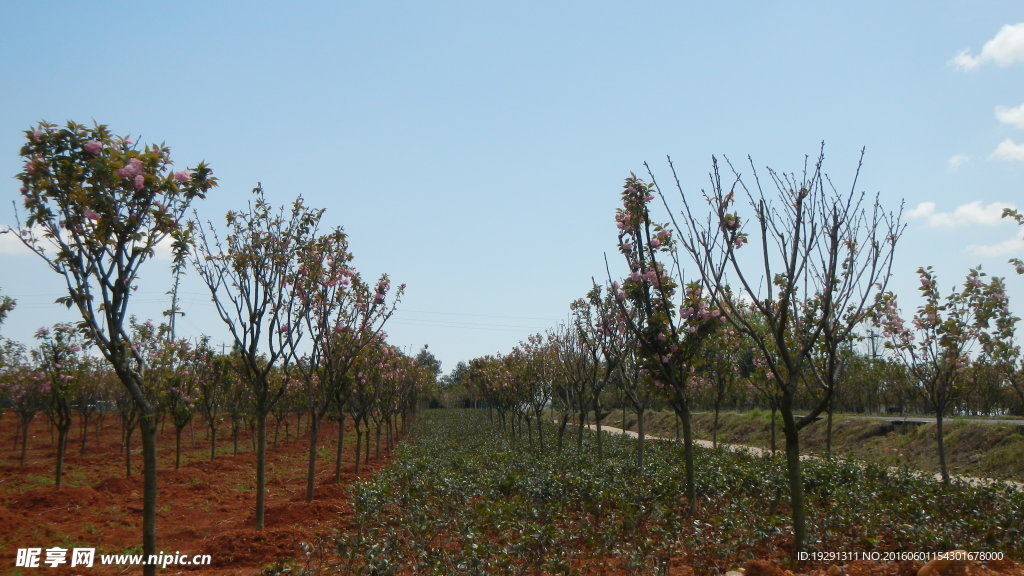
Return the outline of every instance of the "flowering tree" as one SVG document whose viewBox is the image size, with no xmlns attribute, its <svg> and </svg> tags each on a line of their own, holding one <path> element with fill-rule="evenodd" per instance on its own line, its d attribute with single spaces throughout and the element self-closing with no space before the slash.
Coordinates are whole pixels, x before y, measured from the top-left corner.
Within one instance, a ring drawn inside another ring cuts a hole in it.
<svg viewBox="0 0 1024 576">
<path fill-rule="evenodd" d="M 571 414 L 575 410 L 577 421 L 576 452 L 581 452 L 583 448 L 583 438 L 589 403 L 588 387 L 591 380 L 596 375 L 596 369 L 591 356 L 585 347 L 580 333 L 574 326 L 562 325 L 559 329 L 555 339 L 554 358 L 557 364 L 558 385 L 552 391 L 557 395 L 562 411 L 558 445 L 561 452 L 565 428 Z"/>
<path fill-rule="evenodd" d="M 20 464 L 25 465 L 29 424 L 39 412 L 45 409 L 48 400 L 49 384 L 44 375 L 33 368 L 24 345 L 7 339 L 3 343 L 3 362 L 0 366 L 0 384 L 3 388 L 4 395 L 11 408 L 18 416 L 18 422 L 15 445 L 21 439 Z"/>
<path fill-rule="evenodd" d="M 535 422 L 537 428 L 539 449 L 544 451 L 543 419 L 542 415 L 552 396 L 552 377 L 554 369 L 553 344 L 554 337 L 549 333 L 546 337 L 537 333 L 529 336 L 526 341 L 519 343 L 505 359 L 510 373 L 522 395 L 519 405 L 526 420 L 528 436 L 532 446 L 532 427 L 531 422 Z"/>
<path fill-rule="evenodd" d="M 301 358 L 295 357 L 292 365 L 301 375 L 310 419 L 309 450 L 306 499 L 312 501 L 319 428 L 321 420 L 332 406 L 336 407 L 339 418 L 339 433 L 335 480 L 340 481 L 341 448 L 344 438 L 344 407 L 351 390 L 349 373 L 358 354 L 381 334 L 384 326 L 393 313 L 406 286 L 401 285 L 389 303 L 390 281 L 387 275 L 382 275 L 372 289 L 351 265 L 352 257 L 344 230 L 337 228 L 329 233 L 312 239 L 300 252 L 295 281 L 303 314 L 299 317 L 310 342 L 309 351 Z"/>
<path fill-rule="evenodd" d="M 806 378 L 816 369 L 811 357 L 816 348 L 835 354 L 853 327 L 864 318 L 864 311 L 888 280 L 890 258 L 900 231 L 899 217 L 884 213 L 877 200 L 869 207 L 855 191 L 856 177 L 849 193 L 838 193 L 823 170 L 824 148 L 814 163 L 805 162 L 801 177 L 767 169 L 774 192 L 766 192 L 751 159 L 754 186 L 750 187 L 730 163 L 732 182 L 723 183 L 717 159 L 713 159 L 710 189 L 703 192 L 702 203 L 690 202 L 669 160 L 680 198 L 682 228 L 673 216 L 677 229 L 685 230 L 680 244 L 694 264 L 693 268 L 713 308 L 719 309 L 732 327 L 754 343 L 769 372 L 783 422 L 794 535 L 794 554 L 804 549 L 807 539 L 798 433 L 830 405 L 837 375 L 835 357 L 820 364 L 821 385 L 809 411 L 798 419 L 794 414 L 795 402 Z M 749 304 L 753 314 L 741 314 L 739 308 Z M 752 253 L 746 257 L 748 244 L 753 244 Z"/>
<path fill-rule="evenodd" d="M 616 282 L 611 283 L 606 294 L 596 282 L 587 297 L 594 341 L 600 345 L 601 352 L 605 359 L 605 370 L 612 370 L 611 376 L 628 401 L 637 417 L 638 446 L 637 451 L 637 467 L 642 471 L 644 463 L 644 447 L 646 436 L 645 413 L 656 394 L 649 376 L 645 373 L 637 356 L 638 348 L 635 334 L 629 330 L 629 325 L 637 322 L 635 317 L 631 323 L 626 316 L 635 316 L 635 311 L 622 293 L 620 298 L 621 285 Z"/>
<path fill-rule="evenodd" d="M 103 400 L 105 392 L 104 388 L 105 382 L 104 374 L 109 368 L 103 360 L 92 357 L 83 357 L 81 367 L 82 375 L 73 392 L 73 407 L 79 413 L 80 441 L 80 454 L 85 454 L 87 443 L 87 434 L 90 422 L 99 410 L 99 404 Z"/>
<path fill-rule="evenodd" d="M 282 378 L 271 378 L 276 369 L 289 364 L 304 337 L 300 320 L 306 309 L 296 285 L 300 260 L 298 256 L 315 235 L 323 210 L 308 208 L 300 196 L 289 208 L 274 209 L 267 201 L 260 185 L 253 190 L 253 199 L 245 211 L 230 211 L 226 214 L 227 234 L 222 242 L 212 224 L 203 225 L 196 218 L 189 227 L 199 235 L 190 257 L 193 266 L 209 289 L 218 314 L 229 330 L 241 360 L 242 372 L 252 398 L 256 422 L 256 502 L 255 527 L 260 530 L 264 527 L 266 475 L 266 424 L 268 415 L 288 388 L 288 370 L 283 371 Z"/>
<path fill-rule="evenodd" d="M 963 394 L 967 380 L 964 376 L 971 362 L 972 354 L 998 358 L 1006 347 L 1012 346 L 1014 326 L 1017 320 L 1009 311 L 1004 281 L 996 276 L 985 282 L 986 275 L 978 269 L 969 270 L 962 288 L 942 298 L 933 268 L 918 268 L 921 293 L 925 300 L 913 316 L 908 327 L 901 316 L 896 297 L 892 292 L 879 295 L 876 321 L 883 329 L 887 348 L 891 349 L 910 371 L 914 382 L 936 415 L 936 437 L 941 475 L 944 483 L 948 484 L 950 480 L 946 462 L 943 438 L 943 417 Z"/>
<path fill-rule="evenodd" d="M 350 403 L 356 435 L 356 448 L 354 473 L 359 474 L 361 467 L 361 455 L 369 462 L 370 444 L 370 420 L 372 415 L 378 408 L 378 389 L 389 376 L 399 355 L 399 351 L 384 341 L 384 335 L 380 334 L 359 353 L 355 360 Z"/>
<path fill-rule="evenodd" d="M 198 380 L 205 377 L 205 368 L 201 363 L 203 356 L 197 356 L 188 341 L 181 339 L 172 339 L 167 342 L 166 349 L 174 370 L 169 374 L 163 396 L 164 406 L 175 428 L 175 469 L 180 469 L 181 451 L 181 438 L 183 430 L 192 420 L 195 412 L 198 393 Z"/>
<path fill-rule="evenodd" d="M 36 331 L 35 338 L 40 341 L 38 349 L 33 351 L 37 371 L 46 379 L 44 386 L 49 392 L 49 401 L 45 413 L 58 432 L 56 455 L 55 486 L 60 488 L 62 484 L 63 464 L 68 435 L 72 422 L 72 402 L 76 385 L 80 382 L 84 361 L 81 353 L 85 344 L 81 334 L 70 324 L 62 323 L 55 325 L 52 329 L 44 327 Z"/>
<path fill-rule="evenodd" d="M 217 431 L 222 418 L 222 414 L 232 389 L 235 370 L 230 356 L 216 354 L 209 342 L 209 338 L 203 337 L 196 345 L 193 352 L 193 361 L 196 366 L 195 373 L 203 375 L 196 378 L 197 395 L 196 406 L 207 425 L 209 433 L 210 459 L 215 460 Z"/>
<path fill-rule="evenodd" d="M 604 416 L 601 403 L 601 395 L 617 369 L 618 356 L 607 353 L 610 345 L 608 341 L 611 336 L 610 327 L 595 308 L 601 304 L 600 288 L 595 284 L 586 299 L 580 298 L 570 304 L 572 326 L 568 329 L 576 331 L 583 349 L 589 357 L 589 365 L 593 372 L 589 380 L 587 394 L 595 415 L 595 429 L 597 433 L 597 453 L 600 460 L 603 453 L 603 440 L 601 430 L 601 421 Z"/>
<path fill-rule="evenodd" d="M 620 310 L 628 328 L 636 335 L 642 366 L 658 385 L 669 394 L 672 407 L 682 424 L 687 478 L 686 494 L 691 511 L 696 511 L 694 456 L 694 441 L 690 416 L 690 393 L 688 386 L 690 377 L 702 362 L 701 351 L 704 342 L 722 323 L 721 311 L 704 297 L 700 283 L 688 283 L 677 302 L 677 289 L 683 282 L 672 231 L 666 224 L 652 222 L 649 205 L 655 196 L 656 188 L 631 174 L 623 186 L 622 205 L 616 212 L 619 250 L 626 259 L 630 274 L 622 283 L 616 295 L 622 304 Z M 674 278 L 669 266 L 675 269 L 679 279 Z"/>
<path fill-rule="evenodd" d="M 143 264 L 152 257 L 157 246 L 172 240 L 176 250 L 183 250 L 189 240 L 180 220 L 193 200 L 203 197 L 216 183 L 209 168 L 202 162 L 196 168 L 173 171 L 169 148 L 163 145 L 140 147 L 128 138 L 114 136 L 103 124 L 90 127 L 70 122 L 63 128 L 44 122 L 26 132 L 26 142 L 20 152 L 26 163 L 18 176 L 26 218 L 18 223 L 18 235 L 23 243 L 64 279 L 69 294 L 58 302 L 77 308 L 82 318 L 82 329 L 110 363 L 143 416 L 143 453 L 145 478 L 143 492 L 143 553 L 156 555 L 156 404 L 143 390 L 145 361 L 133 351 L 126 325 L 129 301 Z M 155 574 L 155 565 L 144 568 L 147 575 Z"/>
<path fill-rule="evenodd" d="M 745 343 L 737 331 L 730 326 L 726 326 L 710 339 L 705 347 L 706 363 L 695 376 L 696 389 L 703 391 L 711 404 L 713 412 L 712 437 L 712 446 L 717 448 L 720 410 L 727 395 L 737 387 L 739 372 L 737 368 L 742 364 Z"/>
</svg>

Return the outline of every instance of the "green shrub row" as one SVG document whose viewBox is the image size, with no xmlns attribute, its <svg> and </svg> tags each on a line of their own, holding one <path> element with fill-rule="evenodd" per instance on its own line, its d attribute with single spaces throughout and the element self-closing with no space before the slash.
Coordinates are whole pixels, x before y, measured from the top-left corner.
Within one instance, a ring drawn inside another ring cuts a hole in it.
<svg viewBox="0 0 1024 576">
<path fill-rule="evenodd" d="M 403 444 L 391 466 L 353 488 L 354 517 L 350 528 L 308 547 L 306 557 L 288 569 L 302 573 L 345 572 L 356 574 L 599 574 L 602 568 L 633 574 L 662 574 L 678 564 L 691 565 L 698 574 L 721 573 L 754 557 L 786 560 L 791 539 L 783 459 L 699 449 L 696 465 L 699 512 L 691 515 L 685 503 L 682 447 L 670 442 L 649 442 L 644 470 L 635 466 L 635 440 L 608 436 L 604 442 L 604 459 L 597 460 L 591 434 L 580 453 L 573 448 L 538 450 L 536 442 L 511 441 L 480 411 L 434 411 L 420 415 L 410 440 Z M 844 460 L 806 460 L 804 477 L 813 547 L 822 551 L 923 551 L 955 549 L 1003 552 L 1011 557 L 1021 558 L 1024 493 L 1008 487 L 974 487 L 958 483 L 949 488 L 913 472 Z"/>
</svg>

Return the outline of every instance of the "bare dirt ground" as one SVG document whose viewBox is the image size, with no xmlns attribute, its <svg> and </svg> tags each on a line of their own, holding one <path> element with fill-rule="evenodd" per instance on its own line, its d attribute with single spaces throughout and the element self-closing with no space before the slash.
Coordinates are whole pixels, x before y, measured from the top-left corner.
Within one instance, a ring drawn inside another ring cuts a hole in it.
<svg viewBox="0 0 1024 576">
<path fill-rule="evenodd" d="M 233 455 L 229 430 L 220 433 L 219 450 L 227 450 L 210 462 L 206 427 L 195 423 L 195 446 L 185 428 L 181 468 L 174 470 L 174 429 L 169 424 L 159 437 L 157 546 L 166 554 L 211 555 L 213 565 L 200 568 L 168 567 L 162 574 L 245 575 L 258 574 L 263 565 L 301 555 L 301 542 L 347 527 L 351 514 L 347 488 L 353 481 L 354 435 L 347 432 L 344 471 L 340 485 L 333 482 L 333 461 L 337 432 L 336 424 L 324 423 L 314 502 L 305 502 L 305 475 L 309 439 L 295 437 L 293 424 L 289 440 L 282 429 L 277 444 L 273 446 L 273 425 L 269 425 L 265 530 L 255 531 L 255 456 L 247 431 L 239 439 L 239 454 Z M 108 415 L 97 438 L 92 427 L 84 456 L 79 453 L 79 431 L 74 427 L 68 444 L 63 488 L 54 488 L 55 450 L 44 415 L 31 422 L 26 464 L 19 464 L 20 449 L 14 449 L 16 418 L 11 412 L 0 417 L 0 573 L 88 574 L 96 576 L 140 572 L 139 568 L 128 569 L 99 565 L 99 554 L 141 553 L 142 476 L 140 442 L 137 431 L 133 440 L 134 475 L 126 477 L 117 415 Z M 18 548 L 96 548 L 96 562 L 92 568 L 68 567 L 14 568 Z M 387 459 L 362 467 L 361 476 L 372 475 Z"/>
</svg>

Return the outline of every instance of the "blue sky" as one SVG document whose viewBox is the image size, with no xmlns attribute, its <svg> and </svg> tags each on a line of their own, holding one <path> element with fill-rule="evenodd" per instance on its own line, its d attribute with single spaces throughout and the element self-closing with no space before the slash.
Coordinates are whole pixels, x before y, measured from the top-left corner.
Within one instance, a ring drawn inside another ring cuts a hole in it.
<svg viewBox="0 0 1024 576">
<path fill-rule="evenodd" d="M 712 153 L 793 172 L 826 141 L 826 169 L 841 186 L 849 182 L 862 146 L 867 150 L 859 187 L 894 209 L 905 201 L 909 226 L 898 250 L 893 288 L 906 293 L 904 308 L 916 307 L 915 268 L 932 264 L 947 287 L 978 263 L 994 275 L 1013 276 L 1007 257 L 1024 255 L 1019 229 L 997 217 L 1002 205 L 1024 205 L 1024 18 L 1016 2 L 645 2 L 523 2 L 503 4 L 476 2 L 69 2 L 7 2 L 0 11 L 0 74 L 5 78 L 0 135 L 0 224 L 13 225 L 22 132 L 38 120 L 106 123 L 116 132 L 170 145 L 179 168 L 207 160 L 222 186 L 196 207 L 202 217 L 219 221 L 227 210 L 243 206 L 257 180 L 277 205 L 302 194 L 310 205 L 327 208 L 326 224 L 346 227 L 358 266 L 368 276 L 386 272 L 409 289 L 388 329 L 393 343 L 414 350 L 428 343 L 448 371 L 457 361 L 508 350 L 518 341 L 565 320 L 569 302 L 589 289 L 591 275 L 603 279 L 605 251 L 616 266 L 614 213 L 623 178 L 647 161 L 667 181 L 666 155 L 671 155 L 688 193 L 705 186 Z M 74 318 L 51 302 L 62 293 L 61 279 L 4 237 L 0 241 L 0 289 L 20 302 L 2 329 L 3 336 L 28 341 L 38 326 Z M 182 289 L 187 315 L 179 324 L 181 332 L 227 340 L 203 286 L 191 278 Z M 132 308 L 141 318 L 159 318 L 169 288 L 166 262 L 151 261 Z M 1024 281 L 1009 277 L 1013 307 L 1024 316 Z"/>
</svg>

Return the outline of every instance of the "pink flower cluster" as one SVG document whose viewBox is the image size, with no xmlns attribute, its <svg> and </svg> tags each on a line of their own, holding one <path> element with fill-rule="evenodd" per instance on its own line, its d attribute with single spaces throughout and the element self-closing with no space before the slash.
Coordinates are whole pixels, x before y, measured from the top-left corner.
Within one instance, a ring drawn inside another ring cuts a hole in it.
<svg viewBox="0 0 1024 576">
<path fill-rule="evenodd" d="M 117 170 L 116 173 L 119 177 L 132 179 L 135 190 L 141 190 L 145 184 L 145 177 L 143 173 L 143 163 L 137 158 L 131 158 L 125 166 Z"/>
</svg>

